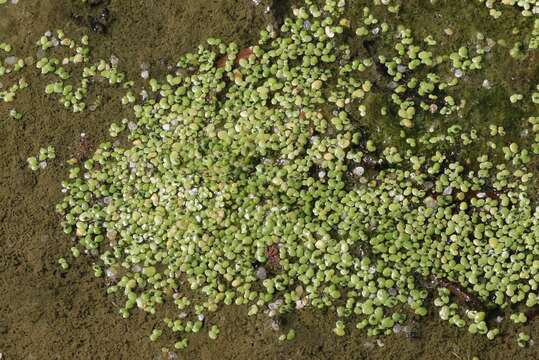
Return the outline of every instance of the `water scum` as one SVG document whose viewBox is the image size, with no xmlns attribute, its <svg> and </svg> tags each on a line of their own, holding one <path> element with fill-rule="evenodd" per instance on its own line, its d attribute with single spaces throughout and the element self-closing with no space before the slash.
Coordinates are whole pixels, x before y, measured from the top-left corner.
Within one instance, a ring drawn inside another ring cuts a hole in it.
<svg viewBox="0 0 539 360">
<path fill-rule="evenodd" d="M 176 350 L 188 347 L 188 335 L 207 328 L 209 339 L 218 339 L 220 329 L 207 317 L 224 305 L 246 305 L 248 316 L 263 312 L 272 318 L 279 340 L 294 340 L 295 329 L 284 329 L 280 322 L 287 314 L 307 308 L 332 310 L 338 317 L 333 331 L 338 337 L 357 330 L 377 338 L 411 328 L 416 319 L 434 312 L 449 324 L 492 339 L 500 335 L 500 321 L 502 314 L 515 323 L 529 322 L 537 315 L 539 271 L 539 208 L 537 204 L 537 169 L 539 149 L 539 78 L 520 93 L 510 94 L 499 107 L 503 114 L 479 124 L 458 120 L 474 114 L 473 104 L 491 88 L 484 74 L 491 74 L 499 54 L 516 59 L 536 58 L 539 35 L 538 4 L 534 1 L 482 1 L 491 17 L 503 19 L 503 13 L 517 11 L 523 27 L 513 29 L 523 40 L 509 45 L 479 32 L 449 52 L 442 46 L 454 32 L 450 27 L 421 39 L 395 17 L 404 5 L 397 1 L 374 1 L 372 7 L 359 7 L 352 1 L 305 1 L 279 27 L 269 26 L 260 33 L 259 42 L 245 49 L 212 37 L 194 53 L 183 55 L 163 81 L 152 78 L 139 98 L 114 60 L 92 62 L 86 36 L 78 43 L 60 31 L 43 35 L 38 44 L 44 54 L 35 65 L 43 74 L 57 77 L 44 91 L 74 112 L 88 111 L 87 90 L 92 84 L 104 82 L 127 89 L 122 104 L 133 107 L 133 116 L 109 127 L 112 140 L 70 161 L 69 179 L 62 183 L 65 198 L 56 206 L 65 233 L 76 238 L 71 257 L 90 256 L 95 260 L 94 275 L 108 278 L 107 292 L 124 299 L 120 314 L 127 318 L 135 308 L 156 315 L 161 303 L 174 303 L 179 314 L 166 318 L 149 336 L 153 342 L 164 334 L 174 339 Z M 32 171 L 54 159 L 54 148 L 45 149 L 27 161 Z M 18 83 L 0 93 L 3 101 L 12 101 L 22 86 Z M 61 59 L 45 55 L 63 46 L 75 52 Z M 483 84 L 479 93 L 459 91 L 465 82 Z M 71 64 L 85 65 L 78 78 L 64 68 Z M 530 336 L 521 332 L 516 340 L 521 347 L 530 344 Z M 514 109 L 512 129 L 505 128 L 507 109 Z M 6 74 L 26 65 L 24 61 L 4 66 Z M 58 263 L 67 271 L 70 262 L 63 258 Z"/>
</svg>

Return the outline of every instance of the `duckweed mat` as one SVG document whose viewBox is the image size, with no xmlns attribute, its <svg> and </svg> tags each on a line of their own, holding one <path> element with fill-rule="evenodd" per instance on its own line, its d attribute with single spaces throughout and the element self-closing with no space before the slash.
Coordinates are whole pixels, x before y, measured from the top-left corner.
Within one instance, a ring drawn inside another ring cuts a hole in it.
<svg viewBox="0 0 539 360">
<path fill-rule="evenodd" d="M 314 311 L 308 307 L 281 320 L 280 327 L 296 329 L 294 341 L 278 341 L 272 320 L 263 314 L 247 318 L 248 306 L 224 306 L 211 318 L 221 330 L 217 341 L 210 340 L 205 332 L 190 336 L 188 349 L 176 351 L 166 337 L 150 343 L 148 336 L 153 329 L 163 327 L 159 318 L 135 310 L 127 320 L 118 316 L 122 301 L 106 295 L 107 281 L 94 276 L 93 262 L 85 256 L 71 262 L 69 271 L 63 272 L 57 260 L 69 253 L 73 244 L 62 231 L 54 206 L 63 199 L 60 183 L 67 177 L 68 167 L 64 161 L 109 139 L 110 124 L 133 116 L 120 102 L 126 90 L 110 87 L 89 95 L 91 100 L 101 98 L 94 111 L 75 113 L 58 104 L 58 100 L 43 94 L 48 81 L 34 74 L 34 66 L 22 70 L 30 86 L 19 94 L 13 103 L 0 102 L 0 351 L 3 359 L 431 359 L 508 359 L 535 359 L 539 357 L 538 344 L 520 348 L 515 340 L 518 333 L 523 331 L 539 342 L 539 322 L 535 320 L 517 327 L 506 321 L 501 324 L 502 335 L 493 340 L 472 334 L 440 320 L 436 310 L 425 317 L 412 317 L 407 331 L 380 338 L 367 337 L 353 326 L 344 337 L 335 336 L 333 330 L 338 319 L 332 311 Z M 108 59 L 114 54 L 127 78 L 139 82 L 141 71 L 147 68 L 152 77 L 164 76 L 181 55 L 194 50 L 210 36 L 237 42 L 240 49 L 254 44 L 267 24 L 279 25 L 300 1 L 203 0 L 169 1 L 31 1 L 20 0 L 17 4 L 0 4 L 0 42 L 10 43 L 17 54 L 36 54 L 35 41 L 48 31 L 63 29 L 75 39 L 87 33 L 93 57 Z M 457 51 L 456 44 L 474 39 L 478 30 L 495 39 L 506 39 L 507 47 L 496 47 L 491 55 L 500 61 L 479 76 L 473 75 L 459 89 L 462 98 L 473 99 L 468 112 L 453 121 L 467 130 L 495 123 L 506 128 L 508 140 L 525 145 L 518 122 L 532 109 L 522 109 L 508 101 L 512 93 L 527 93 L 539 83 L 537 52 L 520 61 L 504 55 L 522 35 L 512 30 L 527 23 L 517 12 L 506 11 L 504 19 L 495 21 L 483 5 L 469 1 L 439 1 L 433 6 L 430 1 L 407 1 L 399 15 L 400 22 L 409 24 L 417 40 L 431 35 L 441 40 L 442 50 Z M 363 124 L 377 143 L 405 146 L 399 135 L 401 127 L 386 119 L 367 116 Z M 38 172 L 29 171 L 26 159 L 48 145 L 54 145 L 57 159 Z M 369 1 L 351 1 L 354 5 L 347 16 L 355 25 Z M 349 41 L 358 53 L 369 51 L 369 44 Z M 473 159 L 484 150 L 472 148 L 462 160 Z M 531 198 L 537 200 L 537 178 L 530 185 Z M 486 77 L 495 85 L 490 92 L 482 85 Z M 13 108 L 23 116 L 17 121 L 11 114 Z M 96 25 L 105 8 L 107 20 Z M 173 307 L 164 309 L 165 314 L 174 311 Z M 373 50 L 384 52 L 383 45 Z M 450 28 L 452 36 L 443 31 Z"/>
</svg>

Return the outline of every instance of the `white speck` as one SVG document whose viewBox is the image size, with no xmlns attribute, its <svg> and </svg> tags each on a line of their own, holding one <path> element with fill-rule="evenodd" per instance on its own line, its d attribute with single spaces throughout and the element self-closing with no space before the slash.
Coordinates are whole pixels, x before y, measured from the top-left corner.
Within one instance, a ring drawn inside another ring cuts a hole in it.
<svg viewBox="0 0 539 360">
<path fill-rule="evenodd" d="M 165 131 L 169 131 L 170 129 L 170 124 L 164 124 L 162 127 L 163 130 Z"/>
<path fill-rule="evenodd" d="M 107 268 L 105 271 L 106 277 L 110 278 L 114 277 L 115 274 L 114 273 L 110 268 Z"/>
<path fill-rule="evenodd" d="M 451 195 L 453 191 L 453 188 L 449 186 L 445 188 L 443 192 L 443 195 Z"/>
<path fill-rule="evenodd" d="M 372 30 L 372 34 L 377 35 L 379 33 L 380 29 L 381 28 L 377 27 Z"/>
<path fill-rule="evenodd" d="M 67 57 L 63 59 L 62 62 L 63 65 L 68 65 L 69 63 L 69 57 L 68 59 Z"/>
<path fill-rule="evenodd" d="M 117 56 L 113 55 L 111 55 L 110 59 L 110 63 L 114 66 L 118 64 L 119 60 Z"/>
<path fill-rule="evenodd" d="M 504 318 L 501 316 L 497 316 L 495 320 L 497 323 L 501 323 L 502 322 Z"/>
<path fill-rule="evenodd" d="M 403 327 L 399 324 L 396 324 L 395 326 L 394 324 L 393 331 L 396 335 L 397 334 L 400 332 L 401 332 L 402 328 Z"/>
<path fill-rule="evenodd" d="M 45 161 L 43 161 L 39 163 L 39 167 L 42 169 L 45 169 L 47 166 L 47 162 Z"/>
<path fill-rule="evenodd" d="M 51 40 L 53 46 L 56 47 L 58 47 L 60 44 L 59 40 L 56 38 L 52 38 L 52 42 Z"/>
<path fill-rule="evenodd" d="M 491 87 L 490 81 L 487 79 L 485 79 L 482 84 L 482 86 L 486 89 L 490 89 Z"/>
<path fill-rule="evenodd" d="M 149 71 L 147 70 L 143 70 L 141 73 L 141 77 L 144 79 L 148 79 L 149 77 Z"/>
<path fill-rule="evenodd" d="M 183 319 L 187 317 L 187 313 L 183 312 L 179 314 L 178 317 L 179 319 Z"/>
<path fill-rule="evenodd" d="M 326 172 L 324 171 L 320 171 L 318 175 L 320 179 L 321 179 L 325 178 L 326 174 Z"/>
<path fill-rule="evenodd" d="M 52 35 L 52 32 L 49 30 L 45 32 L 44 35 L 44 36 L 49 37 L 53 36 Z"/>
<path fill-rule="evenodd" d="M 454 73 L 455 77 L 460 78 L 463 76 L 463 72 L 459 69 L 456 69 Z"/>
<path fill-rule="evenodd" d="M 256 7 L 257 6 L 259 5 L 261 0 L 252 0 L 252 1 Z"/>
<path fill-rule="evenodd" d="M 128 125 L 128 129 L 131 131 L 135 130 L 136 128 L 137 130 L 137 124 L 132 122 L 129 122 Z"/>
<path fill-rule="evenodd" d="M 142 90 L 140 93 L 142 101 L 144 101 L 148 98 L 148 94 L 146 90 Z"/>
<path fill-rule="evenodd" d="M 297 300 L 296 303 L 296 309 L 303 309 L 307 304 L 307 299 L 303 298 L 305 299 Z"/>
<path fill-rule="evenodd" d="M 355 167 L 352 172 L 353 172 L 354 175 L 359 177 L 363 175 L 365 173 L 365 169 L 363 167 L 359 166 L 357 167 Z"/>
<path fill-rule="evenodd" d="M 198 320 L 200 321 L 204 321 L 205 317 L 204 314 L 199 314 L 197 317 Z"/>
<path fill-rule="evenodd" d="M 17 61 L 18 60 L 16 56 L 10 56 L 6 58 L 5 59 L 4 61 L 6 65 L 14 65 Z"/>
<path fill-rule="evenodd" d="M 259 267 L 256 272 L 256 277 L 261 280 L 263 280 L 267 278 L 267 272 L 265 268 L 263 267 Z"/>
<path fill-rule="evenodd" d="M 326 35 L 330 38 L 333 38 L 335 35 L 331 28 L 328 26 L 325 27 L 325 31 Z"/>
</svg>

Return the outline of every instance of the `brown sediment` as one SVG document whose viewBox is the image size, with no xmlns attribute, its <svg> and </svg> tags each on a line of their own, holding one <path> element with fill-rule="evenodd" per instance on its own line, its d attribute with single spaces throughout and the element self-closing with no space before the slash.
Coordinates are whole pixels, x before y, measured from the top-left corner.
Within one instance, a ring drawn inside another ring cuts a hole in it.
<svg viewBox="0 0 539 360">
<path fill-rule="evenodd" d="M 279 245 L 277 244 L 272 244 L 266 248 L 266 257 L 268 258 L 267 263 L 269 269 L 275 272 L 275 271 L 279 269 L 280 265 L 279 250 Z"/>
<path fill-rule="evenodd" d="M 92 155 L 93 151 L 93 146 L 87 135 L 83 134 L 85 135 L 81 135 L 78 146 L 76 150 L 75 158 L 76 158 L 78 162 L 83 162 L 88 159 Z"/>
<path fill-rule="evenodd" d="M 449 290 L 451 294 L 455 297 L 458 302 L 471 308 L 477 310 L 483 310 L 484 307 L 480 299 L 474 295 L 469 291 L 465 289 L 459 284 L 450 280 L 432 275 L 431 279 L 437 286 L 445 288 Z"/>
<path fill-rule="evenodd" d="M 536 305 L 533 307 L 525 313 L 526 315 L 527 321 L 531 321 L 538 317 L 539 317 L 539 305 Z"/>
<path fill-rule="evenodd" d="M 248 47 L 240 50 L 237 55 L 234 61 L 235 64 L 238 65 L 241 59 L 247 59 L 253 52 L 252 47 Z M 226 65 L 227 57 L 226 55 L 221 57 L 216 61 L 216 65 L 219 69 L 220 68 L 224 67 Z"/>
</svg>

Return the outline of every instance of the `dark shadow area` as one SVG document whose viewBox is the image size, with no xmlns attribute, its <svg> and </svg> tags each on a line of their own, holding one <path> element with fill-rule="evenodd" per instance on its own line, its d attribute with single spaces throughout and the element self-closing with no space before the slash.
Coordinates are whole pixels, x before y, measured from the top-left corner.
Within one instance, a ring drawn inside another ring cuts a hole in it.
<svg viewBox="0 0 539 360">
<path fill-rule="evenodd" d="M 271 9 L 272 7 L 272 12 L 276 22 L 279 27 L 283 24 L 285 18 L 289 13 L 291 7 L 291 3 L 290 0 L 274 0 Z"/>
</svg>

